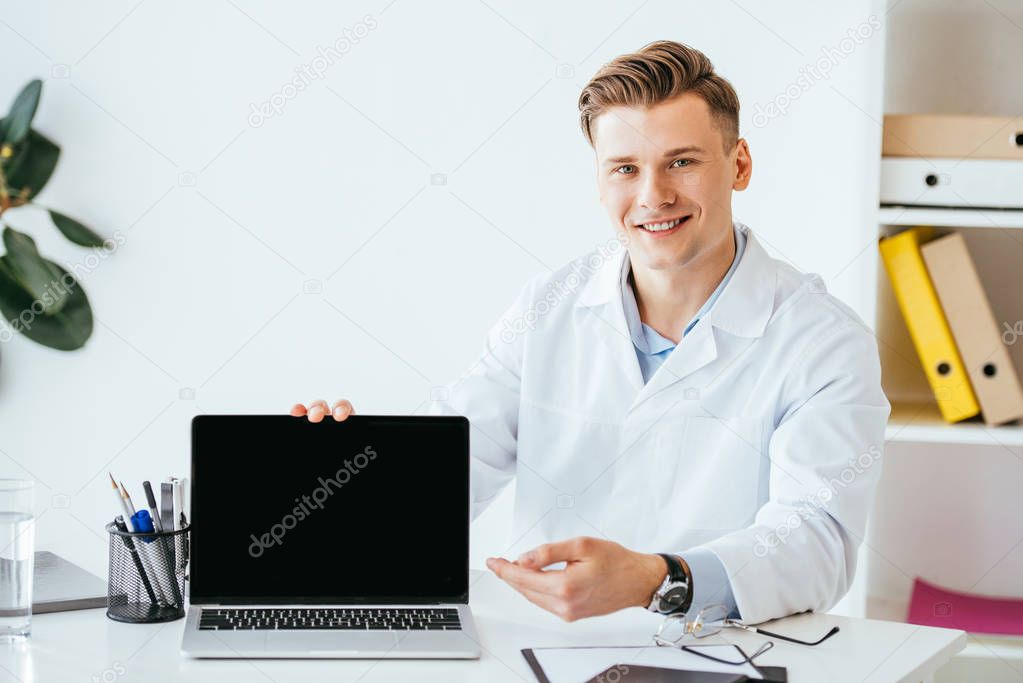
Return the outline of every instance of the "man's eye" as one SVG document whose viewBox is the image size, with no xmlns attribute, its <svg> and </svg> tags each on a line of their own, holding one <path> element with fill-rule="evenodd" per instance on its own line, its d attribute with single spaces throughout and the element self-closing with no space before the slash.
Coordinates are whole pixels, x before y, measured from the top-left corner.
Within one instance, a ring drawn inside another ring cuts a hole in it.
<svg viewBox="0 0 1023 683">
<path fill-rule="evenodd" d="M 678 159 L 673 162 L 673 165 L 677 164 L 679 165 L 675 167 L 682 167 L 690 165 L 692 162 L 688 159 Z"/>
<path fill-rule="evenodd" d="M 630 165 L 625 165 L 616 169 L 616 173 L 619 173 L 625 175 L 632 174 L 634 171 L 634 166 Z"/>
</svg>

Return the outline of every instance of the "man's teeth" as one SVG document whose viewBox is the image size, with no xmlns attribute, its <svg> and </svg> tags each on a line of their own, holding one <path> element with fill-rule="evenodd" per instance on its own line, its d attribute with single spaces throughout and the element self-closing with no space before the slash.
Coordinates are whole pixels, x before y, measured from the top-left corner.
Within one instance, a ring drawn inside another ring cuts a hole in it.
<svg viewBox="0 0 1023 683">
<path fill-rule="evenodd" d="M 678 225 L 682 220 L 681 218 L 673 221 L 661 223 L 654 223 L 644 224 L 640 227 L 650 231 L 662 231 L 670 229 Z"/>
</svg>

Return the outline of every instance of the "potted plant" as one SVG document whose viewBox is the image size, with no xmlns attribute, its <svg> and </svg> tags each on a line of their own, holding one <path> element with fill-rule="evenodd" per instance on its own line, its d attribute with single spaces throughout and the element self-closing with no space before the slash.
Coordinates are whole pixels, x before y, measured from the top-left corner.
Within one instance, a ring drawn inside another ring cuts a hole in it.
<svg viewBox="0 0 1023 683">
<path fill-rule="evenodd" d="M 33 80 L 25 86 L 15 99 L 6 117 L 0 120 L 0 222 L 4 252 L 0 259 L 0 311 L 4 315 L 0 325 L 0 341 L 7 341 L 16 330 L 39 344 L 65 351 L 81 348 L 92 333 L 93 319 L 88 299 L 74 274 L 40 254 L 33 239 L 10 225 L 11 214 L 29 207 L 47 211 L 55 227 L 71 242 L 84 247 L 105 247 L 104 239 L 77 221 L 60 212 L 38 204 L 36 199 L 54 172 L 60 153 L 59 146 L 30 126 L 39 103 L 42 86 L 41 80 Z"/>
</svg>

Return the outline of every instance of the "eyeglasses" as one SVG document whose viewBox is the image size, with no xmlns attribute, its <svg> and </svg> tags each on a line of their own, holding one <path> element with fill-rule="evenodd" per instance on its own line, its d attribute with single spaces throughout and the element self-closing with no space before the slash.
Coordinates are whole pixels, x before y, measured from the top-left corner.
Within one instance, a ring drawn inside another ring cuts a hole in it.
<svg viewBox="0 0 1023 683">
<path fill-rule="evenodd" d="M 772 648 L 773 642 L 764 643 L 753 655 L 748 655 L 738 645 L 734 646 L 743 657 L 740 661 L 731 661 L 709 655 L 698 650 L 717 646 L 695 645 L 683 644 L 687 638 L 700 639 L 718 634 L 726 627 L 738 628 L 793 643 L 811 646 L 818 645 L 839 632 L 839 627 L 835 626 L 827 634 L 815 641 L 806 641 L 776 633 L 745 624 L 738 620 L 728 618 L 728 609 L 723 605 L 715 604 L 704 607 L 693 618 L 686 614 L 668 615 L 654 636 L 654 641 L 658 646 L 675 647 L 720 662 L 732 664 L 752 663 L 752 660 Z"/>
</svg>

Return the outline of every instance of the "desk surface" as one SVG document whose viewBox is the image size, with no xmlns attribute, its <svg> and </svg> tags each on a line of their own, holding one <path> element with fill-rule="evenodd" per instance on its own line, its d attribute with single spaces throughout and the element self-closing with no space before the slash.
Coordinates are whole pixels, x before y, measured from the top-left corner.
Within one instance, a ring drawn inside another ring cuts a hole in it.
<svg viewBox="0 0 1023 683">
<path fill-rule="evenodd" d="M 400 680 L 498 683 L 509 681 L 533 683 L 534 678 L 520 653 L 521 648 L 566 645 L 647 645 L 660 619 L 639 609 L 568 624 L 530 604 L 490 574 L 472 572 L 471 601 L 484 652 L 480 661 L 281 660 L 194 660 L 181 657 L 179 651 L 184 620 L 158 625 L 127 625 L 107 619 L 102 609 L 38 615 L 33 618 L 33 636 L 25 643 L 0 647 L 0 681 L 25 683 L 81 680 L 107 683 L 189 681 L 220 683 L 237 680 L 266 681 L 270 683 L 359 681 L 365 683 Z M 773 623 L 776 631 L 814 640 L 836 624 L 842 632 L 815 648 L 779 642 L 756 663 L 788 666 L 790 682 L 924 681 L 967 644 L 965 632 L 896 623 L 804 613 Z M 735 642 L 752 652 L 766 637 L 731 629 L 716 638 L 718 642 Z"/>
</svg>

